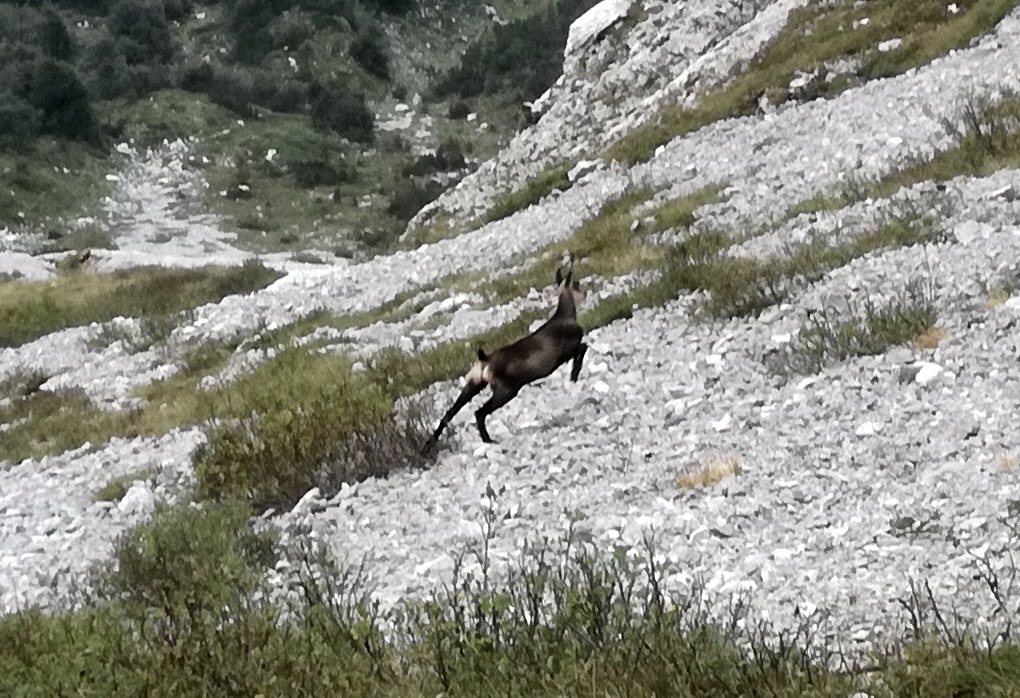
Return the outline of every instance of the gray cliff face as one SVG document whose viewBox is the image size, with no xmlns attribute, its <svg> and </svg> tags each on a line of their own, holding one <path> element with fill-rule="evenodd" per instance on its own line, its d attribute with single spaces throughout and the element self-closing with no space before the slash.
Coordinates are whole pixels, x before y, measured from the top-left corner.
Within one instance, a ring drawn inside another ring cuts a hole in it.
<svg viewBox="0 0 1020 698">
<path fill-rule="evenodd" d="M 419 213 L 408 226 L 413 229 L 442 210 L 466 220 L 486 210 L 497 194 L 515 189 L 547 167 L 598 155 L 607 145 L 656 114 L 661 105 L 692 103 L 700 92 L 724 80 L 739 63 L 748 60 L 783 28 L 789 10 L 805 5 L 805 0 L 728 0 L 721 2 L 710 0 L 676 3 L 605 0 L 573 23 L 565 52 L 562 75 L 532 107 L 541 117 L 538 123 L 517 134 L 504 150 Z"/>
<path fill-rule="evenodd" d="M 278 257 L 267 261 L 289 274 L 261 291 L 201 307 L 169 338 L 180 345 L 280 326 L 318 307 L 341 313 L 373 309 L 398 294 L 461 272 L 503 273 L 518 257 L 567 238 L 607 202 L 633 186 L 657 191 L 653 204 L 721 183 L 724 200 L 697 210 L 697 229 L 768 230 L 730 253 L 762 259 L 815 236 L 845 239 L 868 234 L 901 210 L 928 212 L 945 235 L 937 243 L 872 252 L 808 284 L 758 318 L 705 322 L 693 319 L 693 295 L 590 332 L 590 355 L 576 385 L 560 372 L 531 387 L 488 421 L 497 445 L 481 445 L 467 411 L 461 412 L 442 458 L 431 470 L 366 481 L 328 499 L 313 489 L 293 510 L 267 519 L 287 539 L 310 535 L 348 561 L 364 560 L 381 602 L 392 604 L 448 581 L 457 551 L 478 546 L 487 509 L 499 513 L 488 551 L 497 568 L 514 560 L 525 541 L 561 534 L 569 526 L 604 550 L 636 549 L 651 530 L 668 564 L 667 588 L 682 592 L 699 583 L 723 606 L 732 593 L 748 594 L 757 615 L 789 630 L 817 609 L 826 613 L 828 641 L 865 647 L 902 629 L 901 600 L 916 580 L 928 580 L 935 598 L 980 626 L 997 628 L 1016 619 L 992 597 L 981 577 L 990 571 L 1012 580 L 1020 483 L 1020 434 L 1014 424 L 1020 401 L 1020 299 L 989 300 L 989 288 L 1020 285 L 1020 170 L 914 185 L 887 199 L 866 199 L 838 211 L 784 218 L 791 206 L 840 186 L 849 172 L 872 177 L 953 142 L 945 126 L 965 100 L 996 96 L 1020 83 L 1020 10 L 1014 10 L 990 35 L 908 74 L 865 84 L 831 99 L 784 106 L 773 113 L 720 121 L 666 145 L 643 165 L 594 168 L 568 191 L 459 237 L 359 263 L 313 266 Z M 467 217 L 550 161 L 596 150 L 668 98 L 684 100 L 754 53 L 797 3 L 644 3 L 645 18 L 622 20 L 584 54 L 570 56 L 567 76 L 550 93 L 546 115 L 490 163 L 440 200 L 440 206 Z M 173 500 L 194 478 L 189 456 L 204 437 L 192 428 L 150 438 L 124 439 L 18 464 L 0 464 L 0 613 L 31 605 L 54 608 L 62 604 L 73 577 L 91 563 L 107 561 L 116 535 L 145 518 L 158 498 Z M 883 354 L 833 363 L 814 374 L 783 379 L 771 370 L 768 357 L 787 346 L 807 319 L 828 308 L 888 303 L 913 282 L 927 283 L 944 340 L 932 349 L 905 344 Z M 85 344 L 94 327 L 61 331 L 18 348 L 0 350 L 0 379 L 32 367 L 54 374 L 50 386 L 77 387 L 110 410 L 131 407 L 133 388 L 180 370 L 160 352 L 133 353 L 118 343 L 99 350 Z M 102 254 L 103 269 L 161 260 L 181 264 L 236 260 L 213 220 L 203 220 L 204 255 L 190 245 L 154 248 L 144 241 L 162 231 L 188 231 L 192 223 L 163 214 L 176 179 L 191 176 L 170 165 L 187 156 L 181 143 L 133 159 L 133 184 L 155 210 L 125 221 L 125 249 Z M 364 355 L 387 345 L 418 351 L 493 327 L 551 302 L 545 293 L 522 289 L 520 300 L 482 311 L 475 293 L 437 295 L 410 321 L 321 333 Z M 91 495 L 113 477 L 147 468 L 155 474 L 134 484 L 120 504 L 96 503 Z M 740 470 L 712 487 L 678 488 L 678 477 L 729 464 Z M 266 360 L 266 351 L 240 350 L 220 381 Z M 461 387 L 454 380 L 432 386 L 422 395 L 445 410 Z M 277 598 L 292 593 L 286 559 L 268 574 Z M 612 280 L 609 290 L 628 288 L 635 277 Z M 487 486 L 503 494 L 486 501 Z"/>
</svg>

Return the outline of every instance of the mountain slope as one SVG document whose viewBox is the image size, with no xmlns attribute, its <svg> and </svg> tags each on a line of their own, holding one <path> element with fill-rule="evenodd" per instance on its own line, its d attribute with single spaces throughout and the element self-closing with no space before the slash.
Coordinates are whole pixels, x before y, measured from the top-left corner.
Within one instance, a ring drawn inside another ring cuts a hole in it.
<svg viewBox="0 0 1020 698">
<path fill-rule="evenodd" d="M 97 351 L 84 342 L 97 328 L 72 328 L 0 352 L 0 377 L 32 369 L 54 374 L 41 388 L 78 387 L 94 400 L 117 404 L 159 374 L 177 372 L 186 343 L 256 336 L 270 346 L 238 345 L 209 382 L 225 381 L 283 352 L 270 334 L 318 309 L 347 317 L 407 298 L 405 315 L 338 327 L 312 319 L 299 338 L 365 361 L 386 345 L 419 355 L 549 306 L 544 277 L 531 289 L 530 270 L 550 268 L 559 244 L 587 246 L 575 264 L 590 292 L 585 311 L 618 300 L 628 308 L 590 332 L 591 353 L 577 385 L 557 374 L 522 394 L 489 421 L 498 445 L 481 446 L 463 413 L 461 432 L 433 467 L 309 494 L 267 523 L 292 539 L 313 533 L 335 554 L 363 559 L 378 596 L 387 606 L 448 581 L 457 551 L 477 543 L 488 505 L 497 512 L 484 548 L 497 568 L 514 560 L 526 541 L 572 529 L 599 548 L 636 550 L 650 530 L 670 567 L 664 581 L 672 591 L 702 585 L 721 614 L 732 593 L 749 594 L 749 616 L 793 630 L 816 610 L 829 631 L 825 642 L 867 649 L 905 631 L 900 606 L 916 578 L 930 581 L 933 596 L 976 624 L 997 628 L 1012 618 L 989 592 L 981 570 L 1010 575 L 1020 442 L 1012 421 L 1020 396 L 1017 350 L 1018 170 L 991 157 L 977 171 L 934 182 L 926 170 L 901 189 L 895 176 L 958 145 L 986 139 L 997 147 L 1018 127 L 1010 93 L 1020 73 L 1020 14 L 1015 10 L 970 46 L 898 76 L 868 81 L 828 97 L 713 122 L 666 143 L 643 162 L 606 161 L 554 195 L 462 234 L 362 262 L 319 267 L 276 260 L 289 275 L 261 290 L 197 308 L 172 331 L 167 344 L 134 353 L 117 342 Z M 4 553 L 0 579 L 3 607 L 57 603 L 70 573 L 108 556 L 113 535 L 150 514 L 153 496 L 179 497 L 196 477 L 188 455 L 205 434 L 186 425 L 162 436 L 114 441 L 5 466 L 0 477 Z M 600 149 L 662 101 L 686 95 L 686 67 L 694 64 L 707 85 L 759 50 L 795 5 L 782 0 L 767 7 L 745 3 L 720 16 L 692 3 L 663 5 L 631 28 L 634 51 L 613 60 L 590 81 L 552 93 L 552 105 L 537 125 L 439 202 L 461 222 L 488 208 L 499 184 L 512 188 L 551 160 Z M 723 235 L 727 240 L 707 262 L 691 254 L 679 264 L 623 264 L 609 243 L 574 238 L 625 193 L 642 195 L 625 213 L 619 245 L 640 260 L 661 260 L 659 246 Z M 827 330 L 841 342 L 881 312 L 895 309 L 926 314 L 923 332 L 845 357 L 812 354 Z M 626 92 L 619 105 L 580 113 L 582 104 L 678 56 L 676 71 Z M 720 192 L 682 224 L 665 225 L 639 241 L 668 203 L 714 188 Z M 93 501 L 91 494 L 116 476 L 154 467 L 158 473 L 133 485 L 119 505 Z M 678 284 L 665 302 L 630 312 L 641 288 L 664 279 Z M 296 559 L 267 572 L 275 599 L 286 599 Z M 460 386 L 442 380 L 425 390 L 423 399 L 445 410 Z M 516 283 L 509 303 L 485 285 L 500 275 Z M 684 274 L 702 264 L 706 275 L 687 289 Z M 466 371 L 473 354 L 467 345 L 455 357 Z M 997 113 L 982 100 L 1013 106 Z M 652 36 L 675 38 L 653 48 Z M 968 118 L 979 136 L 967 141 Z"/>
</svg>

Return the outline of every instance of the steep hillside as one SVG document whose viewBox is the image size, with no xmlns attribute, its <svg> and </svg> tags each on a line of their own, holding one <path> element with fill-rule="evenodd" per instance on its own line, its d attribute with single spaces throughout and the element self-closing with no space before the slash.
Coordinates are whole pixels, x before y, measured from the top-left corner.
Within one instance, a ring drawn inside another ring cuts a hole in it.
<svg viewBox="0 0 1020 698">
<path fill-rule="evenodd" d="M 70 0 L 42 9 L 27 5 L 0 5 L 0 73 L 5 77 L 0 96 L 0 224 L 6 232 L 0 249 L 45 254 L 98 247 L 115 250 L 124 220 L 109 216 L 105 196 L 119 196 L 120 171 L 137 166 L 147 150 L 180 140 L 188 145 L 162 153 L 202 180 L 203 186 L 177 202 L 184 213 L 217 214 L 244 249 L 263 252 L 317 252 L 347 257 L 388 250 L 416 210 L 491 155 L 520 122 L 519 99 L 536 96 L 555 79 L 568 24 L 594 0 L 430 5 L 417 2 L 229 0 L 196 4 L 171 0 L 121 0 L 81 5 Z M 529 56 L 545 70 L 532 80 L 492 56 L 496 47 L 528 32 L 537 44 Z M 468 51 L 491 86 L 479 93 L 458 76 L 460 56 Z M 551 12 L 560 20 L 536 35 L 532 26 Z"/>
<path fill-rule="evenodd" d="M 605 0 L 572 24 L 562 77 L 531 109 L 538 120 L 416 217 L 397 250 L 359 260 L 273 252 L 248 261 L 215 216 L 188 217 L 173 202 L 206 186 L 183 141 L 134 155 L 107 207 L 126 219 L 118 249 L 67 259 L 60 274 L 26 254 L 0 253 L 3 266 L 40 280 L 0 288 L 0 678 L 0 686 L 131 686 L 138 694 L 179 677 L 181 694 L 230 690 L 311 695 L 321 690 L 408 695 L 589 695 L 595 682 L 609 695 L 794 695 L 1010 694 L 1018 678 L 1013 637 L 1020 443 L 1013 421 L 1020 402 L 1020 207 L 1020 11 L 1013 2 L 842 2 L 678 3 Z M 525 389 L 487 422 L 496 444 L 482 444 L 466 407 L 432 455 L 419 447 L 457 395 L 480 345 L 487 353 L 522 335 L 552 311 L 554 271 L 567 251 L 586 295 L 578 313 L 590 348 L 576 384 L 561 371 Z M 196 275 L 138 266 L 168 255 Z M 4 650 L 3 639 L 24 636 L 29 650 Z"/>
</svg>

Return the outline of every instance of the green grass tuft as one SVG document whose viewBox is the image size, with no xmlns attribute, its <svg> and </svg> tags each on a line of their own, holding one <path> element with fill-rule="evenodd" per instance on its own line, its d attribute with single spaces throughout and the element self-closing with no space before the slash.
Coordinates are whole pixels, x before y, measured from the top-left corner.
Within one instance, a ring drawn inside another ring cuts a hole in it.
<svg viewBox="0 0 1020 698">
<path fill-rule="evenodd" d="M 543 198 L 554 191 L 564 191 L 570 188 L 572 184 L 567 177 L 570 166 L 565 165 L 549 168 L 527 181 L 522 188 L 499 196 L 493 205 L 482 217 L 482 223 L 488 223 L 498 221 L 539 202 Z"/>
<path fill-rule="evenodd" d="M 581 324 L 590 330 L 616 320 L 629 317 L 634 308 L 658 307 L 687 293 L 702 292 L 705 296 L 698 309 L 699 314 L 707 319 L 756 316 L 766 309 L 785 301 L 796 285 L 816 281 L 829 271 L 877 250 L 932 242 L 942 239 L 941 231 L 911 214 L 893 220 L 879 229 L 838 244 L 815 241 L 795 251 L 788 257 L 761 259 L 725 256 L 722 252 L 741 241 L 716 231 L 703 231 L 694 234 L 672 248 L 668 255 L 660 278 L 654 282 L 607 300 L 594 309 L 580 315 Z"/>
<path fill-rule="evenodd" d="M 211 422 L 206 430 L 207 442 L 196 454 L 195 463 L 199 497 L 209 499 L 247 498 L 258 511 L 291 506 L 314 485 L 330 495 L 344 483 L 354 483 L 373 476 L 383 476 L 397 469 L 425 464 L 419 453 L 428 425 L 421 413 L 398 414 L 392 397 L 371 373 L 353 373 L 346 357 L 314 353 L 302 348 L 288 349 L 224 392 L 219 402 L 238 418 Z"/>
<path fill-rule="evenodd" d="M 944 121 L 944 126 L 957 142 L 954 146 L 925 158 L 917 158 L 902 167 L 876 179 L 865 178 L 848 171 L 843 182 L 835 193 L 817 195 L 792 207 L 786 214 L 787 220 L 803 213 L 838 210 L 857 202 L 891 196 L 901 189 L 926 181 L 942 182 L 962 175 L 985 176 L 1000 170 L 1020 166 L 1020 98 L 1009 92 L 995 103 L 986 99 L 972 98 L 961 104 L 954 119 Z"/>
<path fill-rule="evenodd" d="M 27 458 L 63 452 L 90 443 L 104 443 L 114 436 L 135 436 L 145 432 L 140 413 L 136 411 L 124 412 L 110 412 L 96 408 L 85 393 L 79 390 L 67 390 L 59 392 L 39 391 L 0 407 L 0 424 L 8 425 L 0 444 L 0 460 L 19 462 Z"/>
</svg>

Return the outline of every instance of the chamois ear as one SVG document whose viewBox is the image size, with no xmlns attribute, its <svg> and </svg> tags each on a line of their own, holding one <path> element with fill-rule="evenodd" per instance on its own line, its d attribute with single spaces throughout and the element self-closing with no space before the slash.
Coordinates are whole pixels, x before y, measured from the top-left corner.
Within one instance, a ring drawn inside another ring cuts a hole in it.
<svg viewBox="0 0 1020 698">
<path fill-rule="evenodd" d="M 487 361 L 488 357 L 481 347 L 479 346 L 477 350 L 477 355 L 479 360 L 482 361 Z"/>
<path fill-rule="evenodd" d="M 585 292 L 581 288 L 579 281 L 574 281 L 570 287 L 574 300 L 575 304 L 579 304 L 584 300 L 586 296 Z"/>
<path fill-rule="evenodd" d="M 558 266 L 555 273 L 555 280 L 557 287 L 561 286 L 563 281 L 563 277 L 561 269 Z"/>
</svg>

